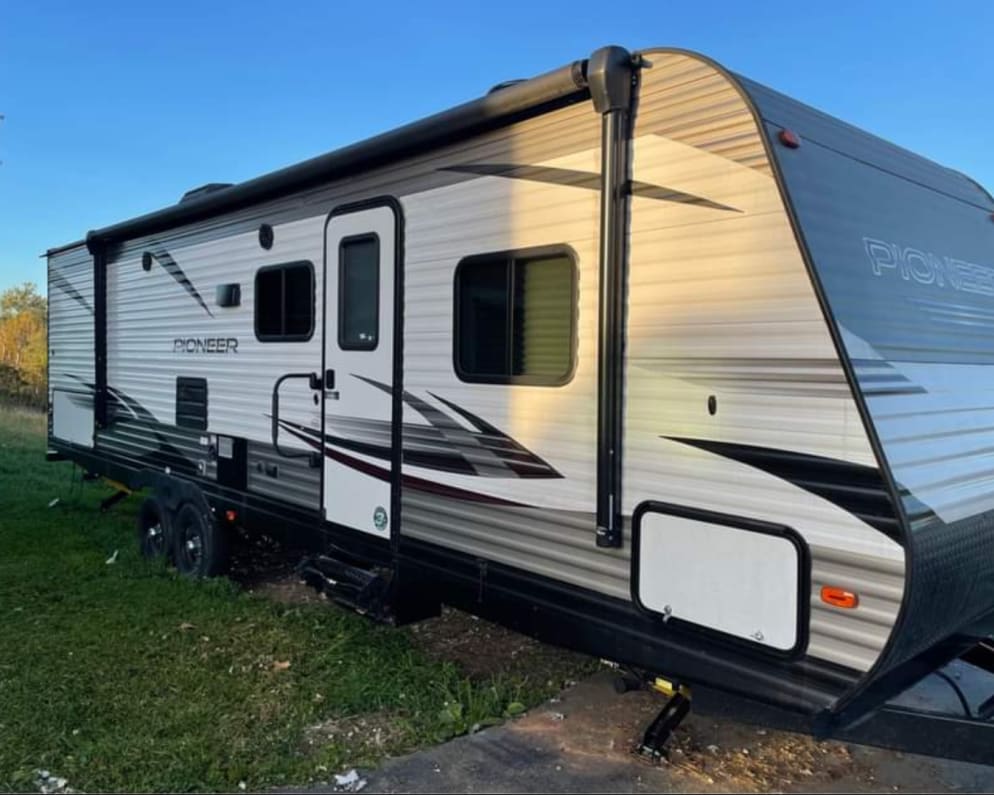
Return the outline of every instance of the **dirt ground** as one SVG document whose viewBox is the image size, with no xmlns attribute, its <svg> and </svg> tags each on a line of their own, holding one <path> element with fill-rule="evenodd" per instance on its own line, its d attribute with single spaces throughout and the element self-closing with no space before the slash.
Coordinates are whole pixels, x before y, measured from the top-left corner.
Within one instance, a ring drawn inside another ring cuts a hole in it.
<svg viewBox="0 0 994 795">
<path fill-rule="evenodd" d="M 994 768 L 957 763 L 832 742 L 816 742 L 810 738 L 692 715 L 680 727 L 668 761 L 655 765 L 637 758 L 631 751 L 645 724 L 659 711 L 660 699 L 646 691 L 617 695 L 611 686 L 612 673 L 604 670 L 583 680 L 555 701 L 534 709 L 520 719 L 402 758 L 388 760 L 376 770 L 361 771 L 369 792 L 789 792 L 862 793 L 991 791 L 994 787 Z"/>
<path fill-rule="evenodd" d="M 453 662 L 472 678 L 528 673 L 564 687 L 562 694 L 513 721 L 404 757 L 388 760 L 375 770 L 360 771 L 364 792 L 827 792 L 994 792 L 994 767 L 971 765 L 834 742 L 818 742 L 810 738 L 691 714 L 671 741 L 669 759 L 653 765 L 632 753 L 642 732 L 661 707 L 661 697 L 645 691 L 617 695 L 611 685 L 615 673 L 591 658 L 552 647 L 459 611 L 446 609 L 441 616 L 404 628 L 416 646 L 431 657 Z M 286 603 L 326 601 L 294 576 L 289 557 L 273 545 L 236 554 L 233 576 L 246 588 Z M 391 715 L 383 714 L 314 727 L 308 742 L 355 737 L 358 755 L 391 731 Z M 315 792 L 338 792 L 333 783 L 308 789 Z"/>
<path fill-rule="evenodd" d="M 445 607 L 441 616 L 405 627 L 414 645 L 432 659 L 453 662 L 469 677 L 479 679 L 497 675 L 517 676 L 526 674 L 538 681 L 543 677 L 552 687 L 558 687 L 596 669 L 597 661 L 585 656 L 550 646 L 462 612 Z M 262 539 L 250 546 L 238 545 L 233 553 L 231 577 L 247 590 L 286 604 L 328 603 L 326 599 L 301 581 L 294 573 L 294 564 L 301 556 L 282 550 L 277 543 Z"/>
</svg>

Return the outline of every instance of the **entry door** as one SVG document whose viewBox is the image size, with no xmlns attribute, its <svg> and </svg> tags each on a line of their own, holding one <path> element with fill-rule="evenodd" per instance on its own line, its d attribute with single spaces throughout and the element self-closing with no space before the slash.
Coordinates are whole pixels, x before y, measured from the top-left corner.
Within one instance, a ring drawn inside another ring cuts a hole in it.
<svg viewBox="0 0 994 795">
<path fill-rule="evenodd" d="M 397 219 L 393 207 L 385 205 L 331 215 L 325 230 L 324 421 L 323 506 L 326 520 L 377 536 L 390 537 L 392 520 L 391 497 L 394 472 L 394 444 L 400 435 L 393 433 L 392 423 L 394 395 L 394 319 Z"/>
</svg>

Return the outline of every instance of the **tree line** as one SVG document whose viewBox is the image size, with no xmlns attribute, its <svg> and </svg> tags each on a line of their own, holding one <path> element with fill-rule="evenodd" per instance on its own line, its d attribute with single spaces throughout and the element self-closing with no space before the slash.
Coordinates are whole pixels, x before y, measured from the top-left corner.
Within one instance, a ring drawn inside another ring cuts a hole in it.
<svg viewBox="0 0 994 795">
<path fill-rule="evenodd" d="M 46 402 L 47 350 L 47 299 L 38 293 L 37 287 L 32 283 L 26 282 L 21 285 L 9 288 L 0 293 L 0 402 L 43 408 Z"/>
</svg>

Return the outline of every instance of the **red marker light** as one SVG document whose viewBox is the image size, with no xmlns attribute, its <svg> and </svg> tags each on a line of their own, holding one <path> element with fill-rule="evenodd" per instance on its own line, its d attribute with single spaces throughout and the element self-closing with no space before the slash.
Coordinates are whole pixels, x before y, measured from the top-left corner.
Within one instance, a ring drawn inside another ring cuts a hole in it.
<svg viewBox="0 0 994 795">
<path fill-rule="evenodd" d="M 785 128 L 779 132 L 778 137 L 781 144 L 789 148 L 795 149 L 800 147 L 801 142 L 799 136 L 791 130 Z"/>
</svg>

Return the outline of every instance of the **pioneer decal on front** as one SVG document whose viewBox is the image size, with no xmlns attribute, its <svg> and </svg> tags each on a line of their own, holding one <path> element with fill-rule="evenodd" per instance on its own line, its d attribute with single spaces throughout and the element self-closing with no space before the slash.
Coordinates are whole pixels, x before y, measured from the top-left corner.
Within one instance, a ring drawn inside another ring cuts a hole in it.
<svg viewBox="0 0 994 795">
<path fill-rule="evenodd" d="M 238 338 L 207 337 L 203 338 L 175 338 L 173 344 L 173 352 L 218 354 L 237 353 L 238 343 Z"/>
<path fill-rule="evenodd" d="M 880 277 L 887 273 L 898 275 L 903 281 L 923 285 L 929 285 L 941 288 L 950 287 L 957 291 L 994 297 L 994 268 L 987 265 L 971 262 L 892 242 L 865 237 L 863 241 L 874 275 Z"/>
</svg>

